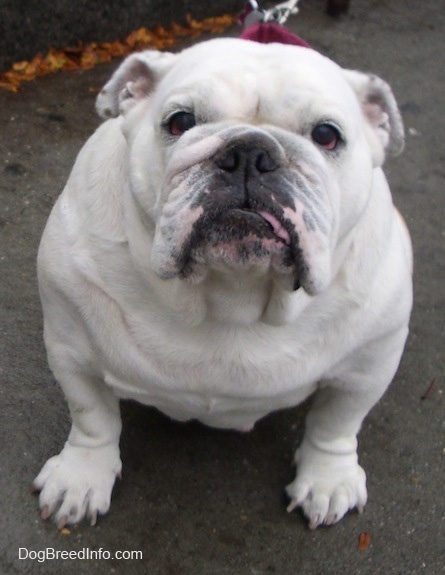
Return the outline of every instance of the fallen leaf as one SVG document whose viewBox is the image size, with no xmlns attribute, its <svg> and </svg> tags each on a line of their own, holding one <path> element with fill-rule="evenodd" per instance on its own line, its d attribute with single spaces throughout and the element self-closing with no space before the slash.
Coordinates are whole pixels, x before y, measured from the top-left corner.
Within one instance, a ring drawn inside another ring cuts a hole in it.
<svg viewBox="0 0 445 575">
<path fill-rule="evenodd" d="M 10 81 L 0 81 L 0 89 L 3 89 L 14 92 L 17 92 L 18 90 L 19 85 L 17 83 L 17 85 Z"/>
<path fill-rule="evenodd" d="M 363 532 L 359 534 L 358 545 L 358 549 L 359 551 L 363 551 L 367 550 L 371 542 L 371 538 L 369 533 L 365 532 Z"/>
<path fill-rule="evenodd" d="M 30 61 L 21 61 L 14 64 L 9 71 L 0 74 L 0 89 L 17 92 L 22 81 L 30 81 L 48 74 L 60 71 L 69 71 L 90 69 L 100 63 L 107 62 L 116 57 L 123 57 L 134 51 L 149 49 L 156 49 L 161 50 L 172 47 L 181 39 L 185 37 L 195 38 L 206 32 L 217 34 L 221 33 L 228 27 L 235 24 L 237 16 L 231 15 L 217 16 L 197 21 L 187 15 L 187 24 L 183 26 L 175 23 L 167 28 L 158 25 L 152 30 L 143 27 L 130 33 L 123 41 L 84 44 L 80 41 L 77 46 L 73 46 L 58 50 L 51 48 L 45 56 L 38 54 Z"/>
</svg>

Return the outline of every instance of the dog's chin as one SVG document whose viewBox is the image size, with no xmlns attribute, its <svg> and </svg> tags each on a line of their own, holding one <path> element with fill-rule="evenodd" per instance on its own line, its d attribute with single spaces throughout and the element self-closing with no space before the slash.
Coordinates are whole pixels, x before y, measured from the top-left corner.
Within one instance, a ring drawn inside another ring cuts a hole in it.
<svg viewBox="0 0 445 575">
<path fill-rule="evenodd" d="M 271 275 L 288 289 L 293 290 L 300 288 L 301 263 L 298 255 L 299 251 L 289 233 L 282 228 L 278 228 L 277 220 L 268 214 L 262 215 L 251 210 L 234 209 L 226 212 L 215 220 L 206 222 L 198 228 L 188 247 L 182 275 L 185 279 L 198 280 L 199 276 L 211 270 L 242 272 L 265 276 Z"/>
</svg>

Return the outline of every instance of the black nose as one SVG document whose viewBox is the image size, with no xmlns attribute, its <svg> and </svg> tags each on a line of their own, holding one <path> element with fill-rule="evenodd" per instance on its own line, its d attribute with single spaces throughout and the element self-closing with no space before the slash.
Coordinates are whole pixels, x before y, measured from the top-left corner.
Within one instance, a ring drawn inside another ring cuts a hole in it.
<svg viewBox="0 0 445 575">
<path fill-rule="evenodd" d="M 229 148 L 216 162 L 217 166 L 223 170 L 230 173 L 244 173 L 248 174 L 273 172 L 278 168 L 278 164 L 266 149 L 256 146 L 251 146 L 240 145 Z"/>
</svg>

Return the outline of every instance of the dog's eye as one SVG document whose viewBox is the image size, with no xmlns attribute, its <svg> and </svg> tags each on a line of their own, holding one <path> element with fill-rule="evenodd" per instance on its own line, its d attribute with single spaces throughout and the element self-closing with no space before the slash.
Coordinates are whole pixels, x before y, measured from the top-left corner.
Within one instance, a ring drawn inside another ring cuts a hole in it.
<svg viewBox="0 0 445 575">
<path fill-rule="evenodd" d="M 181 111 L 176 113 L 169 119 L 168 124 L 168 129 L 170 133 L 174 136 L 180 136 L 195 126 L 196 122 L 194 114 L 185 111 Z"/>
<path fill-rule="evenodd" d="M 337 146 L 341 138 L 338 129 L 331 125 L 326 123 L 316 125 L 311 134 L 312 140 L 319 145 L 327 150 L 334 150 Z"/>
</svg>

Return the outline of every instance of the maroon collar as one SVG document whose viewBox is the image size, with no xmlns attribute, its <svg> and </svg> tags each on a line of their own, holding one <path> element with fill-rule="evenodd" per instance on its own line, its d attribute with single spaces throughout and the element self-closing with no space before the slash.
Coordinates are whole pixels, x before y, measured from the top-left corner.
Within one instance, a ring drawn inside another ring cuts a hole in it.
<svg viewBox="0 0 445 575">
<path fill-rule="evenodd" d="M 310 48 L 312 47 L 298 36 L 283 26 L 275 22 L 257 22 L 252 25 L 247 27 L 240 36 L 241 39 L 254 41 L 262 43 L 279 43 L 288 44 Z"/>
</svg>

